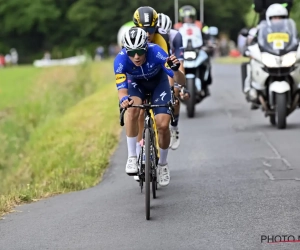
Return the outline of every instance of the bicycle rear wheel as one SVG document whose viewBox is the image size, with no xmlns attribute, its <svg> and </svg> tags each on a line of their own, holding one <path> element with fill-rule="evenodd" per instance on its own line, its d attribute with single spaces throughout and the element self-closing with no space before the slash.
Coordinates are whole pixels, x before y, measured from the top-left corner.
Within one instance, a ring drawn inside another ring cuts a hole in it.
<svg viewBox="0 0 300 250">
<path fill-rule="evenodd" d="M 146 220 L 149 220 L 150 218 L 150 185 L 151 169 L 150 150 L 150 133 L 149 129 L 146 129 L 145 132 L 145 173 L 145 204 Z"/>
</svg>

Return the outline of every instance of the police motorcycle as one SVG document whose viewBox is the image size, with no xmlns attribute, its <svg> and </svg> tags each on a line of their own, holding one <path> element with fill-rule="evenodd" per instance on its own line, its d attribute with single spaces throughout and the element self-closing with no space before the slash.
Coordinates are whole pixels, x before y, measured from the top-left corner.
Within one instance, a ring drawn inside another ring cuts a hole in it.
<svg viewBox="0 0 300 250">
<path fill-rule="evenodd" d="M 271 125 L 277 125 L 277 129 L 285 129 L 287 116 L 291 114 L 300 104 L 300 49 L 295 22 L 291 19 L 282 19 L 267 25 L 266 21 L 261 21 L 258 36 L 258 43 L 248 47 L 245 54 L 250 57 L 251 76 L 251 88 L 248 96 L 248 100 L 258 107 L 262 107 L 266 117 L 269 116 Z"/>
<path fill-rule="evenodd" d="M 203 84 L 205 82 L 209 80 L 210 75 L 209 73 L 211 68 L 209 54 L 208 56 L 207 48 L 204 44 L 200 28 L 194 24 L 184 23 L 182 27 L 179 30 L 182 36 L 184 53 L 184 65 L 186 77 L 186 87 L 190 93 L 190 98 L 183 103 L 186 105 L 187 110 L 187 114 L 190 118 L 194 117 L 195 111 L 195 105 L 201 102 L 206 96 L 205 90 Z M 211 36 L 212 35 L 216 35 L 216 27 L 209 27 L 212 32 Z"/>
</svg>

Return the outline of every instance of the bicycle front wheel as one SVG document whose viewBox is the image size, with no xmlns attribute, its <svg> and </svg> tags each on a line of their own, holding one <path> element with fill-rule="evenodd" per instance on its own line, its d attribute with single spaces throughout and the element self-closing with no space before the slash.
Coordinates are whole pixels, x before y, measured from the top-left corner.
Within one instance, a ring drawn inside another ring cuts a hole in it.
<svg viewBox="0 0 300 250">
<path fill-rule="evenodd" d="M 145 132 L 145 173 L 145 204 L 146 220 L 149 220 L 150 218 L 150 180 L 151 170 L 150 151 L 150 143 L 151 145 L 150 137 L 150 133 L 149 129 L 146 129 Z"/>
</svg>

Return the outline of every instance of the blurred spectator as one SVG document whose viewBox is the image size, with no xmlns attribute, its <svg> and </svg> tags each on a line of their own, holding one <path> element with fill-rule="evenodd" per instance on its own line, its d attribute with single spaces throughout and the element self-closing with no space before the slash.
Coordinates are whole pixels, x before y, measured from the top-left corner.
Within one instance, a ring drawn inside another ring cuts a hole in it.
<svg viewBox="0 0 300 250">
<path fill-rule="evenodd" d="M 12 65 L 17 65 L 18 63 L 18 54 L 15 48 L 12 48 L 10 51 L 11 57 L 11 61 Z"/>
<path fill-rule="evenodd" d="M 0 68 L 3 68 L 5 65 L 5 59 L 4 55 L 0 54 Z"/>
<path fill-rule="evenodd" d="M 115 55 L 115 46 L 117 45 L 111 44 L 109 46 L 109 56 L 111 57 L 115 57 L 116 53 Z"/>
<path fill-rule="evenodd" d="M 12 58 L 10 54 L 6 54 L 5 57 L 5 65 L 7 66 L 11 66 L 12 60 Z"/>
<path fill-rule="evenodd" d="M 224 35 L 222 35 L 220 39 L 219 47 L 220 51 L 220 56 L 223 57 L 227 56 L 229 53 L 229 45 L 228 38 Z"/>
<path fill-rule="evenodd" d="M 49 51 L 45 51 L 43 59 L 46 60 L 51 60 L 51 55 Z"/>
<path fill-rule="evenodd" d="M 104 57 L 104 50 L 103 46 L 99 46 L 99 48 L 98 46 L 95 52 L 95 61 L 99 61 L 103 59 Z"/>
</svg>

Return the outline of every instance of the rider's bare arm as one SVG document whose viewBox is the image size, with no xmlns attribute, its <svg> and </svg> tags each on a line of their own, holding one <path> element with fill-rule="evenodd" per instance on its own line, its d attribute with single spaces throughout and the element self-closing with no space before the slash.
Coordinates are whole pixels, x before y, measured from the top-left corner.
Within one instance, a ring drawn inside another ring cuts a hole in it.
<svg viewBox="0 0 300 250">
<path fill-rule="evenodd" d="M 118 90 L 118 95 L 120 101 L 123 97 L 128 96 L 128 89 L 123 88 Z"/>
<path fill-rule="evenodd" d="M 174 78 L 175 82 L 176 82 L 181 85 L 185 86 L 185 83 L 186 81 L 184 73 L 180 70 L 176 71 L 174 73 Z"/>
<path fill-rule="evenodd" d="M 179 70 L 181 70 L 184 74 L 185 72 L 185 70 L 183 64 L 183 60 L 180 60 L 180 65 Z"/>
<path fill-rule="evenodd" d="M 179 84 L 184 86 L 185 84 L 185 76 L 183 72 L 179 69 L 175 69 L 177 70 L 173 70 L 174 74 L 174 78 L 173 76 L 174 81 L 178 83 Z M 173 55 L 172 54 L 169 58 L 169 60 L 171 60 L 173 64 L 173 65 L 177 65 L 181 66 L 181 64 L 179 60 Z"/>
</svg>

